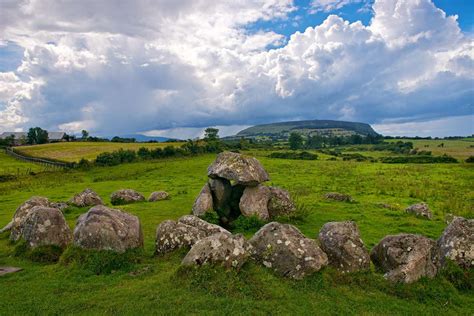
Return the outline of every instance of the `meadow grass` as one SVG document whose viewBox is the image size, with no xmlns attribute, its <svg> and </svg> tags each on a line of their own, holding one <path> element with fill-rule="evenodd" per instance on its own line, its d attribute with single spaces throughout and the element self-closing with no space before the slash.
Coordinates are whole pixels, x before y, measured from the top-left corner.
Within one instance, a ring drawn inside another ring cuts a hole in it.
<svg viewBox="0 0 474 316">
<path fill-rule="evenodd" d="M 181 251 L 158 258 L 153 256 L 155 231 L 158 224 L 167 219 L 176 219 L 190 212 L 193 202 L 206 180 L 207 167 L 216 156 L 211 154 L 194 157 L 176 158 L 126 164 L 112 167 L 95 167 L 89 170 L 73 170 L 42 173 L 0 183 L 0 227 L 9 222 L 17 206 L 33 195 L 45 196 L 54 201 L 63 201 L 87 187 L 94 188 L 110 206 L 110 194 L 117 189 L 126 188 L 135 189 L 147 196 L 154 190 L 165 190 L 171 194 L 171 199 L 154 203 L 144 202 L 117 207 L 140 217 L 144 233 L 145 247 L 132 265 L 124 264 L 114 257 L 109 261 L 119 268 L 113 270 L 104 256 L 104 261 L 89 259 L 85 265 L 70 259 L 73 248 L 68 249 L 64 259 L 55 264 L 38 263 L 21 256 L 15 256 L 15 246 L 9 242 L 7 233 L 0 235 L 0 265 L 21 266 L 25 271 L 0 277 L 0 314 L 199 314 L 347 314 L 437 314 L 470 315 L 474 306 L 473 290 L 458 290 L 443 274 L 431 280 L 425 279 L 410 285 L 391 284 L 375 271 L 345 275 L 327 268 L 301 281 L 291 281 L 277 276 L 267 269 L 249 261 L 239 273 L 212 267 L 197 269 L 182 269 L 179 264 L 186 252 Z M 437 239 L 445 227 L 444 215 L 448 213 L 473 218 L 474 193 L 472 189 L 474 166 L 467 164 L 393 165 L 377 163 L 321 160 L 309 161 L 270 159 L 267 151 L 254 151 L 247 154 L 257 156 L 271 176 L 269 184 L 289 189 L 299 206 L 308 215 L 305 219 L 292 222 L 309 237 L 315 238 L 322 225 L 329 221 L 355 220 L 359 226 L 363 240 L 369 249 L 386 235 L 400 233 L 418 233 Z M 426 201 L 434 211 L 434 219 L 429 221 L 406 214 L 403 209 L 412 203 Z M 332 191 L 352 194 L 355 203 L 332 202 L 325 200 L 323 194 Z M 70 207 L 64 213 L 72 229 L 79 215 L 88 209 Z M 256 229 L 244 231 L 236 229 L 248 238 Z M 381 208 L 378 203 L 390 203 L 393 209 Z"/>
<path fill-rule="evenodd" d="M 38 164 L 20 161 L 6 154 L 4 150 L 0 149 L 0 175 L 13 175 L 18 176 L 27 174 L 31 172 L 40 172 L 47 171 L 53 168 L 43 166 Z"/>
<path fill-rule="evenodd" d="M 431 151 L 433 155 L 441 155 L 446 154 L 456 158 L 464 160 L 470 156 L 474 156 L 474 138 L 469 137 L 461 139 L 453 140 L 434 140 L 416 139 L 403 139 L 402 141 L 406 142 L 408 141 L 413 142 L 413 147 L 420 150 Z M 399 139 L 395 139 L 393 140 L 385 140 L 389 142 L 399 141 Z M 443 144 L 442 148 L 439 146 Z"/>
<path fill-rule="evenodd" d="M 15 147 L 16 151 L 30 156 L 57 160 L 69 162 L 77 162 L 83 158 L 90 160 L 94 160 L 101 152 L 110 152 L 122 149 L 138 150 L 139 148 L 144 147 L 151 149 L 156 148 L 163 148 L 167 146 L 180 146 L 184 143 L 179 142 L 165 143 L 126 143 L 104 142 L 63 142 L 59 143 L 53 143 L 38 145 Z"/>
</svg>

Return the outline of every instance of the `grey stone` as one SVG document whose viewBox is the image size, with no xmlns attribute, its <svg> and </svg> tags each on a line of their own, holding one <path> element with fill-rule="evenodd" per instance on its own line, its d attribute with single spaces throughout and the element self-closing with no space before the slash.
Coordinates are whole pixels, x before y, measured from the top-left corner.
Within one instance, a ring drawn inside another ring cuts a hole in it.
<svg viewBox="0 0 474 316">
<path fill-rule="evenodd" d="M 335 192 L 330 192 L 326 194 L 325 193 L 325 198 L 329 200 L 331 200 L 343 202 L 352 202 L 354 201 L 352 197 L 350 195 L 346 194 L 339 193 Z"/>
<path fill-rule="evenodd" d="M 22 233 L 22 229 L 23 225 L 22 224 L 24 220 L 28 215 L 34 207 L 39 206 L 47 207 L 51 207 L 51 202 L 47 198 L 34 196 L 29 199 L 19 206 L 14 214 L 10 229 L 11 230 L 10 239 L 13 241 L 17 241 L 21 237 Z"/>
<path fill-rule="evenodd" d="M 156 191 L 152 193 L 151 194 L 148 200 L 150 202 L 152 202 L 159 201 L 169 199 L 169 197 L 170 197 L 168 193 L 164 191 Z"/>
<path fill-rule="evenodd" d="M 208 183 L 207 182 L 201 190 L 193 205 L 192 210 L 193 215 L 198 216 L 202 216 L 208 212 L 213 212 L 214 210 L 212 193 L 210 187 Z"/>
<path fill-rule="evenodd" d="M 464 269 L 470 269 L 474 268 L 474 219 L 467 219 L 460 217 L 455 217 L 446 228 L 437 242 L 437 244 L 439 251 L 441 265 L 444 266 L 448 259 L 454 262 Z"/>
<path fill-rule="evenodd" d="M 240 200 L 239 204 L 242 215 L 247 217 L 252 216 L 256 216 L 261 219 L 265 220 L 269 219 L 268 202 L 270 198 L 270 189 L 263 185 L 259 185 L 254 187 L 246 187 Z"/>
<path fill-rule="evenodd" d="M 90 188 L 86 188 L 85 190 L 77 194 L 73 197 L 70 199 L 69 203 L 76 206 L 80 207 L 84 207 L 98 205 L 102 205 L 104 204 L 102 200 L 98 194 Z"/>
<path fill-rule="evenodd" d="M 412 205 L 405 209 L 406 212 L 409 213 L 413 214 L 420 217 L 426 218 L 431 220 L 433 216 L 431 211 L 426 203 L 419 203 Z"/>
<path fill-rule="evenodd" d="M 136 191 L 131 189 L 122 189 L 112 193 L 111 198 L 111 203 L 114 205 L 128 204 L 131 203 L 143 201 L 146 199 L 143 195 Z"/>
<path fill-rule="evenodd" d="M 18 272 L 23 270 L 22 268 L 16 267 L 0 266 L 0 276 L 12 273 Z"/>
<path fill-rule="evenodd" d="M 268 202 L 268 211 L 270 218 L 274 218 L 278 216 L 289 215 L 296 211 L 296 207 L 290 196 L 289 192 L 283 189 L 276 187 L 270 187 L 270 198 Z"/>
</svg>

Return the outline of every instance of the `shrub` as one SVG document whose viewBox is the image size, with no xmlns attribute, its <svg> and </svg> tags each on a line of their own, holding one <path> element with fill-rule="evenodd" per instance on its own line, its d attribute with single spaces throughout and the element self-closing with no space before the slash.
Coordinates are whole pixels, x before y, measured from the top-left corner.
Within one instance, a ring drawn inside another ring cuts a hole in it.
<svg viewBox="0 0 474 316">
<path fill-rule="evenodd" d="M 385 157 L 381 158 L 381 162 L 386 163 L 418 163 L 422 164 L 429 163 L 458 163 L 457 159 L 447 155 L 439 156 L 423 156 L 416 155 L 412 156 L 395 156 Z"/>
<path fill-rule="evenodd" d="M 91 168 L 92 164 L 90 161 L 84 158 L 82 158 L 77 165 L 78 168 L 86 170 Z"/>
<path fill-rule="evenodd" d="M 469 157 L 464 161 L 467 163 L 474 163 L 474 156 L 471 156 Z"/>
<path fill-rule="evenodd" d="M 231 223 L 230 228 L 234 231 L 243 232 L 256 231 L 266 224 L 266 222 L 255 215 L 247 217 L 242 215 L 241 214 L 238 218 Z"/>
<path fill-rule="evenodd" d="M 304 151 L 302 152 L 274 152 L 269 155 L 270 158 L 291 159 L 300 160 L 314 160 L 318 159 L 318 155 L 308 152 Z"/>
<path fill-rule="evenodd" d="M 149 149 L 145 147 L 142 147 L 138 149 L 137 154 L 138 157 L 143 160 L 150 159 L 152 156 L 150 149 Z"/>
<path fill-rule="evenodd" d="M 205 213 L 205 214 L 201 216 L 199 217 L 209 223 L 213 224 L 220 225 L 220 219 L 218 214 L 212 210 Z"/>
</svg>

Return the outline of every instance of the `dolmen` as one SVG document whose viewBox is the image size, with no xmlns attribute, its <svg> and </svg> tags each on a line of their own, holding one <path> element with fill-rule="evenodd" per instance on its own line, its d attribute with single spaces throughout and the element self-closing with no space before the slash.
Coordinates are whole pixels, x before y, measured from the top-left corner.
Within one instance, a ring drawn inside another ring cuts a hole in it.
<svg viewBox="0 0 474 316">
<path fill-rule="evenodd" d="M 270 179 L 267 172 L 256 158 L 246 156 L 238 153 L 230 152 L 219 153 L 216 159 L 208 168 L 208 181 L 204 186 L 196 199 L 192 209 L 192 213 L 197 216 L 202 216 L 209 212 L 216 212 L 222 223 L 226 224 L 230 223 L 242 215 L 247 217 L 255 216 L 263 220 L 268 220 L 278 216 L 291 214 L 296 208 L 288 192 L 280 188 L 266 186 L 262 184 Z"/>
</svg>

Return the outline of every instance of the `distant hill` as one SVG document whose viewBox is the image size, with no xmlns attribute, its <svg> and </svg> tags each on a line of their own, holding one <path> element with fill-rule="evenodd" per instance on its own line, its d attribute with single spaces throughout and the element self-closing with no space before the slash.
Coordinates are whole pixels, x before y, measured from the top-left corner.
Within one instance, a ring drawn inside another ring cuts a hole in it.
<svg viewBox="0 0 474 316">
<path fill-rule="evenodd" d="M 377 134 L 369 124 L 356 122 L 352 122 L 329 120 L 306 120 L 302 121 L 292 121 L 258 125 L 242 130 L 234 136 L 238 138 L 243 137 L 250 138 L 267 137 L 275 139 L 284 139 L 288 137 L 291 132 L 296 132 L 308 136 L 318 135 L 327 136 L 349 136 L 354 134 L 358 134 L 364 136 Z"/>
</svg>

